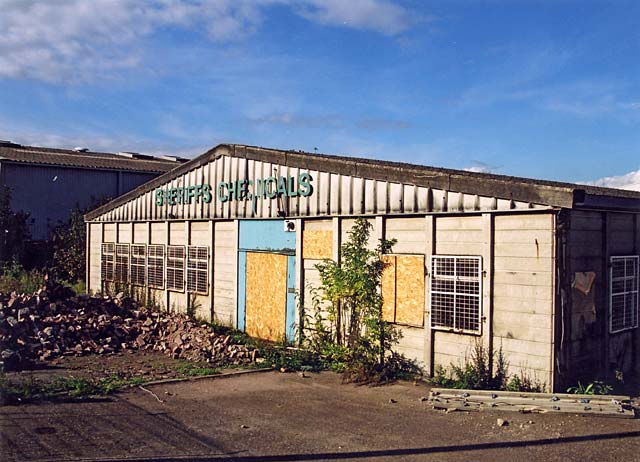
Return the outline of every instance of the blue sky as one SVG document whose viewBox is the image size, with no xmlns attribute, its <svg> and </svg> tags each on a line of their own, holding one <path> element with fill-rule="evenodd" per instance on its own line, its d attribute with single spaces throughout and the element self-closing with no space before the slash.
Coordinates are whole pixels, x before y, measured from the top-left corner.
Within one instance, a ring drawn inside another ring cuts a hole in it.
<svg viewBox="0 0 640 462">
<path fill-rule="evenodd" d="M 623 186 L 640 182 L 640 1 L 484 1 L 286 0 L 136 1 L 80 0 L 54 1 L 0 0 L 0 138 L 28 144 L 62 147 L 86 146 L 97 150 L 175 154 L 192 157 L 217 144 L 227 142 L 359 156 L 530 177 L 585 182 L 608 177 L 599 183 Z"/>
</svg>

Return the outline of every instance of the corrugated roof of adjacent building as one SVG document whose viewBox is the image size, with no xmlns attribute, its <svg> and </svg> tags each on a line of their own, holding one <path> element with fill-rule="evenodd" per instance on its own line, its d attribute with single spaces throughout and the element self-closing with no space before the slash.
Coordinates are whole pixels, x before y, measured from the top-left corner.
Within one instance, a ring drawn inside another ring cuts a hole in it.
<svg viewBox="0 0 640 462">
<path fill-rule="evenodd" d="M 6 161 L 31 164 L 48 165 L 81 168 L 90 168 L 112 170 L 124 170 L 142 172 L 167 172 L 182 164 L 185 160 L 178 157 L 174 160 L 166 159 L 145 155 L 138 156 L 133 152 L 126 156 L 112 153 L 98 152 L 77 148 L 73 150 L 43 147 L 25 146 L 5 141 L 0 141 L 0 161 Z"/>
</svg>

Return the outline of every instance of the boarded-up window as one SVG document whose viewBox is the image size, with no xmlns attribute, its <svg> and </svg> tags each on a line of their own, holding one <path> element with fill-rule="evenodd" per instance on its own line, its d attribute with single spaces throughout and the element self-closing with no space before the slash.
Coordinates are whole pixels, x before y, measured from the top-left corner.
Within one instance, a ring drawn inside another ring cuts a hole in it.
<svg viewBox="0 0 640 462">
<path fill-rule="evenodd" d="M 611 257 L 610 278 L 610 332 L 613 333 L 629 329 L 638 327 L 638 298 L 639 256 L 615 256 Z"/>
<path fill-rule="evenodd" d="M 189 246 L 187 250 L 187 291 L 192 292 L 207 294 L 208 290 L 208 264 L 209 260 L 208 255 L 208 247 L 200 246 Z"/>
<path fill-rule="evenodd" d="M 125 283 L 129 282 L 129 244 L 116 244 L 115 267 L 115 281 Z"/>
<path fill-rule="evenodd" d="M 113 281 L 114 277 L 115 248 L 115 243 L 103 243 L 101 246 L 101 281 Z"/>
<path fill-rule="evenodd" d="M 146 256 L 146 246 L 135 244 L 131 246 L 131 254 L 130 273 L 131 283 L 135 285 L 144 286 L 145 284 Z"/>
<path fill-rule="evenodd" d="M 303 259 L 331 259 L 333 255 L 333 234 L 332 230 L 309 230 L 305 229 L 303 233 Z"/>
<path fill-rule="evenodd" d="M 480 333 L 481 307 L 482 296 L 481 283 L 481 257 L 465 256 L 431 256 L 431 283 L 430 290 L 431 312 L 431 327 L 465 332 Z"/>
<path fill-rule="evenodd" d="M 167 246 L 167 289 L 182 291 L 184 290 L 185 262 L 185 246 Z"/>
<path fill-rule="evenodd" d="M 148 245 L 147 270 L 147 279 L 149 287 L 163 289 L 164 287 L 164 245 Z"/>
<path fill-rule="evenodd" d="M 383 319 L 390 322 L 422 327 L 424 323 L 424 307 L 425 303 L 424 288 L 425 258 L 421 255 L 384 255 L 383 260 L 386 266 L 383 271 L 381 287 L 383 300 Z"/>
</svg>

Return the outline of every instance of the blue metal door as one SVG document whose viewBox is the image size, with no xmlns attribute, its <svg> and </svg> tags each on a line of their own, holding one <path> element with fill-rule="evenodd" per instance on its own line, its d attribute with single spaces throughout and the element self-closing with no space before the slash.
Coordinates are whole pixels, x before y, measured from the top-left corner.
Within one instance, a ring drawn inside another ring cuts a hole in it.
<svg viewBox="0 0 640 462">
<path fill-rule="evenodd" d="M 296 337 L 295 272 L 295 232 L 288 232 L 284 230 L 284 224 L 282 220 L 246 220 L 239 223 L 238 283 L 237 326 L 239 330 L 256 332 L 252 325 L 247 330 L 247 271 L 257 271 L 252 265 L 247 266 L 247 256 L 257 253 L 286 256 L 286 283 L 286 293 L 282 299 L 277 297 L 278 307 L 265 307 L 266 312 L 268 308 L 272 314 L 275 308 L 276 313 L 282 312 L 282 329 L 287 341 L 294 341 Z M 270 280 L 272 275 L 280 282 L 280 276 L 270 274 L 269 271 L 280 271 L 280 266 L 276 268 L 261 268 L 265 273 L 265 284 L 271 284 Z M 248 290 L 255 291 L 256 274 L 250 273 L 249 278 L 251 286 Z M 264 289 L 271 289 L 270 285 Z"/>
</svg>

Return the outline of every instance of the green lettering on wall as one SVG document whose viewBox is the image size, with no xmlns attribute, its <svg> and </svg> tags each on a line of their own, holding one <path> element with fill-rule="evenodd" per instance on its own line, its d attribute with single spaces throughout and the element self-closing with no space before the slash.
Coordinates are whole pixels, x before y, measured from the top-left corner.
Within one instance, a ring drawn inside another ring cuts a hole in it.
<svg viewBox="0 0 640 462">
<path fill-rule="evenodd" d="M 227 182 L 221 181 L 216 185 L 215 194 L 218 200 L 222 203 L 230 201 L 253 201 L 255 210 L 255 202 L 258 198 L 269 199 L 274 199 L 281 196 L 290 197 L 307 197 L 313 194 L 312 177 L 309 172 L 303 172 L 296 176 L 271 176 L 264 179 L 257 179 L 253 180 L 245 179 Z M 210 184 L 203 183 L 188 186 L 165 188 L 159 188 L 155 190 L 155 202 L 157 206 L 199 203 L 211 203 L 213 199 L 213 192 Z"/>
</svg>

